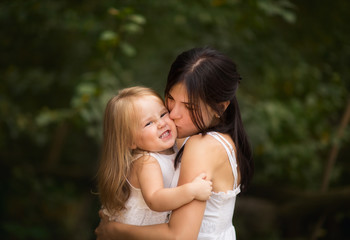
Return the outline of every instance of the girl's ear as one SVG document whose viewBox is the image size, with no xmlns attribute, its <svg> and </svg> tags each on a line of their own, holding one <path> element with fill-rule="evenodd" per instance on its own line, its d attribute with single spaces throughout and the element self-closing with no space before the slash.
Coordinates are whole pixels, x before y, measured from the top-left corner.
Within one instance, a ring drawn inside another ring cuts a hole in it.
<svg viewBox="0 0 350 240">
<path fill-rule="evenodd" d="M 130 147 L 130 148 L 134 150 L 135 149 L 137 148 L 136 144 L 133 142 Z"/>
</svg>

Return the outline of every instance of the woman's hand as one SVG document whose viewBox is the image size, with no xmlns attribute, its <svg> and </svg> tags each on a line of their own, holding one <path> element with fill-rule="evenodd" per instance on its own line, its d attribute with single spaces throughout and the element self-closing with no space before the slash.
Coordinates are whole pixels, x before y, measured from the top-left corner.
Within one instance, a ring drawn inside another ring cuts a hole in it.
<svg viewBox="0 0 350 240">
<path fill-rule="evenodd" d="M 101 210 L 100 209 L 99 214 L 101 220 L 98 227 L 95 229 L 95 233 L 97 237 L 97 240 L 116 240 L 117 238 L 117 234 L 114 234 L 113 236 L 113 226 L 114 226 L 118 223 L 114 222 L 110 222 L 109 219 L 109 217 L 103 213 L 103 210 Z"/>
</svg>

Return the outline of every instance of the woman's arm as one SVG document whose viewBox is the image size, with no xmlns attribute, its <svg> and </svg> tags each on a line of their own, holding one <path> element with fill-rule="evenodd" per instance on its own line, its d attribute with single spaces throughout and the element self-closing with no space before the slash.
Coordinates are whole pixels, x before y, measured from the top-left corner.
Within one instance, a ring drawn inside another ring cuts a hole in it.
<svg viewBox="0 0 350 240">
<path fill-rule="evenodd" d="M 122 224 L 114 222 L 108 222 L 108 219 L 103 218 L 96 230 L 97 239 L 100 240 L 135 239 L 150 239 L 154 240 L 173 239 L 197 239 L 205 209 L 206 202 L 194 200 L 193 201 L 173 211 L 169 223 L 165 224 L 146 226 L 137 226 Z M 194 136 L 187 141 L 182 158 L 180 174 L 178 185 L 180 186 L 191 181 L 196 176 L 203 172 L 207 172 L 207 179 L 210 180 L 213 172 L 213 167 L 210 163 L 210 159 L 214 158 L 215 151 L 211 151 L 209 144 L 205 144 L 203 137 L 199 136 Z"/>
<path fill-rule="evenodd" d="M 139 239 L 146 240 L 162 240 L 160 239 L 169 240 L 176 240 L 175 236 L 169 231 L 168 224 L 153 225 L 145 226 L 128 225 L 112 221 L 109 221 L 108 216 L 104 214 L 100 209 L 99 214 L 101 220 L 98 227 L 94 230 L 98 240 L 135 240 Z"/>
<path fill-rule="evenodd" d="M 202 137 L 201 135 L 197 135 L 191 137 L 187 142 L 182 156 L 181 163 L 180 175 L 178 183 L 179 186 L 188 182 L 199 173 L 206 172 L 208 181 L 212 179 L 213 171 L 214 169 L 211 163 L 215 156 L 212 154 L 215 152 L 207 142 L 206 137 Z M 173 210 L 169 224 L 171 231 L 177 239 L 197 239 L 206 206 L 206 202 L 205 202 L 195 200 L 174 211 Z"/>
<path fill-rule="evenodd" d="M 212 189 L 210 181 L 204 180 L 207 175 L 203 173 L 195 177 L 193 181 L 174 188 L 164 188 L 161 169 L 157 160 L 150 156 L 146 156 L 138 160 L 140 166 L 138 167 L 137 174 L 138 181 L 145 201 L 150 208 L 155 211 L 167 211 L 176 209 L 189 202 L 195 199 L 204 201 L 209 198 Z"/>
</svg>

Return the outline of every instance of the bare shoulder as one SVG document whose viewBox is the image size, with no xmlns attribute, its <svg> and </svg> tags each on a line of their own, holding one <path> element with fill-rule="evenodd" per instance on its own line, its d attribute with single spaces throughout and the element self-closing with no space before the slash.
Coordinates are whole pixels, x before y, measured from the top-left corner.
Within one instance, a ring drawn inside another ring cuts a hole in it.
<svg viewBox="0 0 350 240">
<path fill-rule="evenodd" d="M 219 162 L 218 159 L 225 158 L 226 154 L 225 149 L 221 146 L 220 142 L 211 136 L 207 134 L 208 135 L 196 135 L 191 137 L 186 143 L 184 151 L 184 155 L 183 160 L 186 161 L 186 160 L 190 161 L 194 164 L 198 164 L 198 166 L 203 166 L 210 169 Z M 217 161 L 213 161 L 214 158 Z"/>
<path fill-rule="evenodd" d="M 194 136 L 189 139 L 185 146 L 184 152 L 184 156 L 187 155 L 183 160 L 188 162 L 184 165 L 184 170 L 191 171 L 200 170 L 201 171 L 207 173 L 207 178 L 213 181 L 213 191 L 218 192 L 222 191 L 225 192 L 233 187 L 233 179 L 232 170 L 230 166 L 229 156 L 225 148 L 222 143 L 212 136 L 207 134 L 203 136 Z M 228 134 L 219 134 L 226 139 L 234 149 L 235 147 L 231 138 Z M 183 169 L 181 167 L 181 172 Z"/>
<path fill-rule="evenodd" d="M 159 165 L 157 159 L 148 154 L 144 154 L 142 155 L 141 155 L 133 161 L 133 167 L 139 170 L 146 165 Z"/>
<path fill-rule="evenodd" d="M 217 164 L 219 165 L 227 160 L 227 153 L 223 145 L 216 139 L 212 136 L 208 134 L 204 135 L 196 135 L 191 137 L 187 142 L 185 146 L 184 152 L 188 152 L 190 156 L 199 156 L 199 161 L 208 161 L 212 164 Z M 232 140 L 229 135 L 225 134 L 219 134 L 226 139 L 235 150 L 235 146 Z M 217 161 L 212 161 L 213 158 Z"/>
<path fill-rule="evenodd" d="M 221 143 L 213 137 L 208 134 L 204 135 L 197 135 L 190 137 L 188 141 L 187 140 L 185 150 L 189 148 L 191 152 L 196 151 L 203 152 L 207 154 L 211 154 L 212 153 L 216 154 L 219 152 L 217 151 L 221 152 L 220 150 L 224 150 Z M 234 145 L 230 137 L 224 136 L 230 143 L 234 148 Z"/>
</svg>

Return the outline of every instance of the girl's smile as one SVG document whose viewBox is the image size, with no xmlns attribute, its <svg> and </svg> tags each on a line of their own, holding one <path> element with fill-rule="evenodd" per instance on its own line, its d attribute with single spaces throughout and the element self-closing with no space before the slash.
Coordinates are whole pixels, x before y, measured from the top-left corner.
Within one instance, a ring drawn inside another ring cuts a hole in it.
<svg viewBox="0 0 350 240">
<path fill-rule="evenodd" d="M 170 119 L 168 110 L 165 107 L 162 101 L 155 97 L 150 95 L 148 95 L 136 100 L 134 106 L 136 115 L 135 117 L 139 118 L 139 123 L 137 128 L 135 132 L 134 142 L 132 146 L 133 149 L 137 149 L 154 152 L 161 152 L 168 149 L 173 147 L 177 136 L 176 127 L 173 120 Z"/>
</svg>

